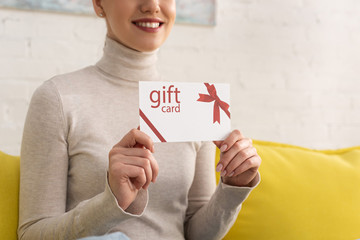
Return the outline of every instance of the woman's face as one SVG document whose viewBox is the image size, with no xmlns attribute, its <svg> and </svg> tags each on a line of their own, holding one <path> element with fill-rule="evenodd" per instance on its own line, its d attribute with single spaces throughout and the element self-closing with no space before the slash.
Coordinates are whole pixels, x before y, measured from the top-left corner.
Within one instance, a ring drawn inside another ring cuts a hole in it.
<svg viewBox="0 0 360 240">
<path fill-rule="evenodd" d="M 99 17 L 101 12 L 106 20 L 108 31 L 108 36 L 130 48 L 143 52 L 152 51 L 160 47 L 167 38 L 171 30 L 175 20 L 176 13 L 175 0 L 93 0 L 94 8 Z"/>
</svg>

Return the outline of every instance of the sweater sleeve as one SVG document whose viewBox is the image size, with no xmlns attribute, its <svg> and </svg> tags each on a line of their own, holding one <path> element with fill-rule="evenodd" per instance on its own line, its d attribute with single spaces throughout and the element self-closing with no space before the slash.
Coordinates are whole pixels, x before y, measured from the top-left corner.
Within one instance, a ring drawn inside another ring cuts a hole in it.
<svg viewBox="0 0 360 240">
<path fill-rule="evenodd" d="M 253 188 L 257 186 L 260 180 L 259 173 L 256 182 L 253 187 L 236 187 L 225 184 L 220 181 L 217 187 L 215 181 L 215 170 L 214 166 L 215 152 L 215 145 L 211 142 L 207 142 L 202 144 L 197 156 L 195 177 L 188 195 L 188 208 L 185 223 L 185 229 L 186 239 L 220 239 L 226 235 L 234 223 L 241 208 L 241 204 L 247 197 Z"/>
<path fill-rule="evenodd" d="M 127 219 L 141 216 L 147 204 L 147 190 L 139 193 L 137 199 L 133 202 L 131 210 L 124 211 L 119 206 L 107 183 L 103 192 L 90 199 L 80 203 L 70 211 L 66 212 L 67 179 L 68 173 L 67 128 L 60 96 L 53 82 L 47 81 L 35 91 L 30 104 L 24 128 L 21 151 L 20 174 L 20 197 L 18 239 L 75 239 L 92 235 L 103 235 L 118 223 Z"/>
</svg>

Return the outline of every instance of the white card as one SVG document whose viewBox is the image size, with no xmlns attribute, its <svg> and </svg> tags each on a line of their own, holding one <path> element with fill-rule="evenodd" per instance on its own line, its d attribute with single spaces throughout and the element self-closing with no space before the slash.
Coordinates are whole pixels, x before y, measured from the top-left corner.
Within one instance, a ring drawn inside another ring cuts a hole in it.
<svg viewBox="0 0 360 240">
<path fill-rule="evenodd" d="M 198 141 L 206 141 L 223 140 L 227 137 L 231 130 L 230 111 L 230 85 L 228 84 L 170 82 L 152 82 L 139 82 L 139 107 L 140 129 L 151 137 L 154 142 L 175 142 Z"/>
</svg>

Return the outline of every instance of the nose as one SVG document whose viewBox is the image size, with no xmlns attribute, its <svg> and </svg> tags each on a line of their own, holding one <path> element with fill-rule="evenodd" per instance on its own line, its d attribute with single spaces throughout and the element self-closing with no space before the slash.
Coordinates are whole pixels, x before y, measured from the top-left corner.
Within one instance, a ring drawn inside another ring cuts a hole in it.
<svg viewBox="0 0 360 240">
<path fill-rule="evenodd" d="M 140 8 L 141 12 L 144 13 L 158 13 L 160 10 L 159 0 L 143 0 L 141 5 Z"/>
</svg>

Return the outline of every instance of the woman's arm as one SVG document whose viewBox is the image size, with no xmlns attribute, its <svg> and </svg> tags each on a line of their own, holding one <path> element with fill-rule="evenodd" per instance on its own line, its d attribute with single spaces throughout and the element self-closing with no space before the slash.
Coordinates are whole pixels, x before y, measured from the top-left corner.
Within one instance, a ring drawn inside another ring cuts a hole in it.
<svg viewBox="0 0 360 240">
<path fill-rule="evenodd" d="M 104 191 L 95 197 L 81 203 L 70 211 L 66 212 L 67 181 L 68 173 L 67 125 L 60 96 L 53 81 L 46 81 L 34 94 L 29 109 L 24 129 L 21 156 L 20 201 L 18 239 L 74 239 L 91 235 L 101 235 L 123 220 L 141 215 L 147 203 L 147 191 L 142 190 L 133 204 L 132 211 L 124 211 L 119 205 L 108 184 L 104 187 Z"/>
<path fill-rule="evenodd" d="M 214 168 L 215 150 L 215 146 L 212 142 L 207 142 L 202 144 L 198 154 L 196 165 L 196 171 L 194 180 L 188 196 L 188 208 L 185 225 L 185 231 L 186 239 L 221 239 L 228 231 L 234 223 L 241 208 L 241 204 L 247 197 L 251 191 L 259 182 L 259 174 L 256 175 L 256 179 L 250 187 L 238 187 L 225 184 L 221 181 L 217 187 L 215 187 L 215 172 Z"/>
</svg>

